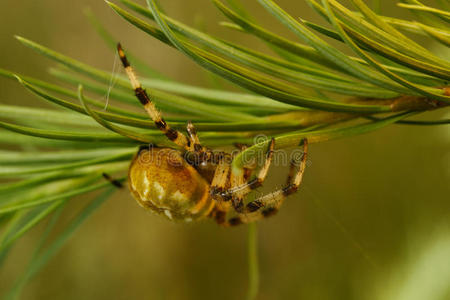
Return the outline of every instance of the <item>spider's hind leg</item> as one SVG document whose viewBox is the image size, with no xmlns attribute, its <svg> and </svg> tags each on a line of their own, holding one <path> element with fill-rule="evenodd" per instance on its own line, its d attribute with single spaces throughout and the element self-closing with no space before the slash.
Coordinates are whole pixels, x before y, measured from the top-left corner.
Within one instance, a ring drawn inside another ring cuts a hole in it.
<svg viewBox="0 0 450 300">
<path fill-rule="evenodd" d="M 105 180 L 109 181 L 112 185 L 119 189 L 123 188 L 123 186 L 122 182 L 119 181 L 113 178 L 108 174 L 106 173 L 102 173 L 102 177 L 103 176 Z"/>
<path fill-rule="evenodd" d="M 226 220 L 226 216 L 231 206 L 229 201 L 221 196 L 222 192 L 228 187 L 229 183 L 230 163 L 227 159 L 227 157 L 222 157 L 219 161 L 214 173 L 214 175 L 210 187 L 210 196 L 215 202 L 215 207 L 210 216 L 221 226 Z"/>
<path fill-rule="evenodd" d="M 232 173 L 231 180 L 231 189 L 225 193 L 227 194 L 231 194 L 233 206 L 237 212 L 243 212 L 243 200 L 248 193 L 257 188 L 261 186 L 265 179 L 272 161 L 274 150 L 275 143 L 275 139 L 273 137 L 269 144 L 265 157 L 264 164 L 254 179 L 250 180 L 249 182 L 245 182 L 246 178 L 245 171 L 235 177 Z"/>
<path fill-rule="evenodd" d="M 248 203 L 244 212 L 240 213 L 236 216 L 226 221 L 223 225 L 228 226 L 233 226 L 241 224 L 248 223 L 276 214 L 286 197 L 296 192 L 301 184 L 306 165 L 308 145 L 307 140 L 303 139 L 303 152 L 298 170 L 296 172 L 296 162 L 292 159 L 286 186 L 283 188 L 258 198 L 253 201 Z"/>
</svg>

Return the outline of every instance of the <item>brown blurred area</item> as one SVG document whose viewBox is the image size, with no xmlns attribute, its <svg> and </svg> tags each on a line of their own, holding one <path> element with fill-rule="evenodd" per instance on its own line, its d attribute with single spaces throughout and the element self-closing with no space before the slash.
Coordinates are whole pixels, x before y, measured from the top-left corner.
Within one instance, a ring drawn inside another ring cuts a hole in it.
<svg viewBox="0 0 450 300">
<path fill-rule="evenodd" d="M 392 285 L 401 286 L 404 267 L 418 260 L 415 256 L 431 242 L 436 232 L 449 232 L 450 204 L 448 200 L 450 172 L 449 131 L 446 126 L 416 126 L 394 125 L 373 133 L 346 139 L 311 145 L 309 165 L 300 191 L 286 201 L 278 215 L 259 223 L 260 299 L 377 299 L 378 292 Z M 100 208 L 81 228 L 63 249 L 25 288 L 22 299 L 244 299 L 247 287 L 246 228 L 221 229 L 211 221 L 189 225 L 175 224 L 149 214 L 141 209 L 126 190 L 121 190 Z M 138 31 L 114 13 L 102 0 L 61 1 L 51 0 L 29 1 L 3 0 L 0 12 L 0 67 L 44 79 L 52 79 L 45 71 L 54 63 L 23 46 L 12 35 L 20 35 L 99 68 L 112 71 L 114 55 L 101 41 L 83 14 L 83 9 L 89 7 L 123 45 L 137 53 L 154 68 L 182 82 L 208 86 L 209 78 L 203 70 L 183 55 Z M 168 14 L 191 25 L 200 19 L 207 31 L 259 49 L 267 49 L 255 39 L 220 27 L 217 22 L 225 19 L 208 0 L 160 0 Z M 22 271 L 43 227 L 38 226 L 18 242 L 0 273 L 0 292 L 5 290 Z M 37 106 L 46 105 L 12 81 L 0 77 L 0 103 Z M 245 4 L 266 26 L 291 38 L 296 38 L 266 12 L 256 1 L 245 0 Z M 279 4 L 293 14 L 311 20 L 317 20 L 317 16 L 301 1 L 277 0 Z M 268 191 L 282 184 L 286 170 L 275 168 L 267 180 L 268 186 L 261 191 Z M 425 118 L 444 117 L 445 113 L 429 113 Z M 386 8 L 387 15 L 393 16 L 391 0 Z M 79 202 L 69 206 L 78 209 Z"/>
</svg>

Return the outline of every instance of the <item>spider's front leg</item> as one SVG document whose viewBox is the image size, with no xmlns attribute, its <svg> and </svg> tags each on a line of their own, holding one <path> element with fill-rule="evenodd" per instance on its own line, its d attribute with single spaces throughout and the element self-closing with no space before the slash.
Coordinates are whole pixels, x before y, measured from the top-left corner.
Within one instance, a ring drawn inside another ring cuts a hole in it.
<svg viewBox="0 0 450 300">
<path fill-rule="evenodd" d="M 201 145 L 194 125 L 189 120 L 187 127 L 188 138 L 182 133 L 170 127 L 164 119 L 140 83 L 123 50 L 119 42 L 117 46 L 118 53 L 123 66 L 129 78 L 132 87 L 135 92 L 135 95 L 154 122 L 157 128 L 161 130 L 166 136 L 170 140 L 185 150 L 195 154 L 199 158 L 200 162 L 210 160 L 212 156 L 212 151 Z"/>
<path fill-rule="evenodd" d="M 189 151 L 193 153 L 196 157 L 196 163 L 199 164 L 203 162 L 209 161 L 216 162 L 222 156 L 218 155 L 217 156 L 219 157 L 215 157 L 213 152 L 210 148 L 205 147 L 201 144 L 195 127 L 191 121 L 188 121 L 187 127 L 187 131 L 190 142 L 190 149 Z"/>
<path fill-rule="evenodd" d="M 190 140 L 182 133 L 170 127 L 163 118 L 161 114 L 158 110 L 155 105 L 151 100 L 146 91 L 140 83 L 123 50 L 120 43 L 117 46 L 117 52 L 131 84 L 137 98 L 144 108 L 150 117 L 154 122 L 157 128 L 163 132 L 169 140 L 173 141 L 174 143 L 188 151 L 192 150 L 192 144 Z"/>
<path fill-rule="evenodd" d="M 253 201 L 248 203 L 244 212 L 238 212 L 237 216 L 226 221 L 222 225 L 229 226 L 233 226 L 241 224 L 248 223 L 267 217 L 274 215 L 282 204 L 286 197 L 296 192 L 301 184 L 306 165 L 308 146 L 307 139 L 303 139 L 303 152 L 297 172 L 295 172 L 296 167 L 296 163 L 294 159 L 291 162 L 289 174 L 286 186 L 283 188 L 258 198 Z"/>
</svg>

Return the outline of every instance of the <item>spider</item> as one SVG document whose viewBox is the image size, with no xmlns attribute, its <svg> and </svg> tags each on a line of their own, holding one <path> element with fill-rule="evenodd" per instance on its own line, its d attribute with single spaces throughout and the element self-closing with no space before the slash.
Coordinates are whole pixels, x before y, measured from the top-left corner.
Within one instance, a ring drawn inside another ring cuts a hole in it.
<svg viewBox="0 0 450 300">
<path fill-rule="evenodd" d="M 275 214 L 287 196 L 297 191 L 301 183 L 306 164 L 307 150 L 307 139 L 302 139 L 303 152 L 299 166 L 293 159 L 291 162 L 289 174 L 285 187 L 263 196 L 258 197 L 244 206 L 244 198 L 254 189 L 262 185 L 271 163 L 274 151 L 275 139 L 271 138 L 264 158 L 264 162 L 254 179 L 249 180 L 254 167 L 245 169 L 240 175 L 235 175 L 231 172 L 232 154 L 224 152 L 215 152 L 201 145 L 195 127 L 191 122 L 187 122 L 187 136 L 169 126 L 163 118 L 138 80 L 119 42 L 117 46 L 118 54 L 137 98 L 156 125 L 166 136 L 170 140 L 182 149 L 179 150 L 142 145 L 130 164 L 128 174 L 128 183 L 130 191 L 141 207 L 173 220 L 189 222 L 208 217 L 213 219 L 221 226 L 232 226 L 252 222 Z M 227 215 L 233 207 L 235 213 L 232 218 Z M 247 146 L 241 146 L 241 152 Z"/>
</svg>

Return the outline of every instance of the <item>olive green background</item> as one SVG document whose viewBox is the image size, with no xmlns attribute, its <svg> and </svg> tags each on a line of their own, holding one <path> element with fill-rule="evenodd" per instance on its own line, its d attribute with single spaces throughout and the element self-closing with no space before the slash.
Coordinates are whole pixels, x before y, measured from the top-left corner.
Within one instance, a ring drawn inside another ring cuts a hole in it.
<svg viewBox="0 0 450 300">
<path fill-rule="evenodd" d="M 449 281 L 450 259 L 450 221 L 449 185 L 450 173 L 449 130 L 446 126 L 426 127 L 394 125 L 373 133 L 346 139 L 310 145 L 310 161 L 300 191 L 287 200 L 278 215 L 259 223 L 260 299 L 444 299 L 438 285 Z M 125 188 L 104 204 L 81 228 L 65 247 L 25 288 L 22 299 L 244 299 L 247 287 L 246 227 L 223 229 L 209 221 L 189 225 L 175 224 L 141 210 Z M 26 48 L 12 37 L 15 33 L 97 67 L 112 71 L 115 55 L 102 42 L 83 15 L 83 9 L 89 6 L 106 26 L 123 45 L 137 53 L 151 66 L 182 82 L 206 86 L 211 82 L 208 74 L 183 55 L 138 31 L 114 13 L 102 0 L 61 1 L 55 0 L 26 1 L 2 0 L 0 12 L 0 67 L 45 79 L 52 79 L 45 71 L 54 63 Z M 217 22 L 225 19 L 208 0 L 160 0 L 168 14 L 189 24 L 264 51 L 266 47 L 255 39 L 220 27 Z M 38 226 L 17 243 L 6 264 L 0 271 L 0 294 L 5 291 L 26 265 L 42 227 Z M 15 105 L 46 106 L 43 102 L 30 94 L 13 81 L 0 78 L 0 102 Z M 273 18 L 255 1 L 245 0 L 246 7 L 268 28 L 293 39 L 297 39 Z M 279 4 L 295 16 L 317 21 L 317 16 L 301 1 L 278 0 Z M 278 167 L 273 169 L 262 192 L 278 187 L 284 182 L 285 169 Z M 68 220 L 86 200 L 81 198 L 74 200 L 64 218 Z M 402 11 L 394 6 L 394 1 L 385 1 L 390 6 L 383 6 L 383 12 L 392 16 Z M 424 118 L 445 117 L 446 112 L 428 113 Z M 426 47 L 433 47 L 429 40 Z"/>
</svg>

